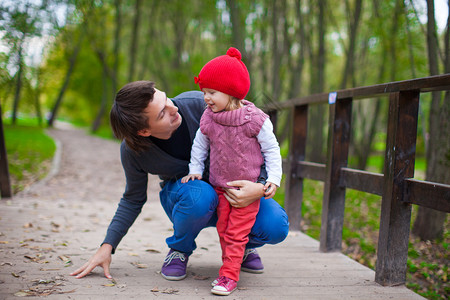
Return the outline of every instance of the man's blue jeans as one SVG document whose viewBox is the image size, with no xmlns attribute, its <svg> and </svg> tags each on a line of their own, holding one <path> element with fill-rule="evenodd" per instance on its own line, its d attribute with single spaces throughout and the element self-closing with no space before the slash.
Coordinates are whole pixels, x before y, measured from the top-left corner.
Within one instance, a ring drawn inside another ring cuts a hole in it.
<svg viewBox="0 0 450 300">
<path fill-rule="evenodd" d="M 217 219 L 216 209 L 218 202 L 218 198 L 216 193 L 211 185 L 201 180 L 190 181 L 184 184 L 178 180 L 168 182 L 163 188 L 160 193 L 160 198 L 163 208 L 173 224 L 174 234 L 166 240 L 169 247 L 173 249 L 190 255 L 196 248 L 195 239 L 201 230 L 206 227 L 215 226 Z M 272 199 L 267 199 L 261 198 L 261 202 L 259 211 L 256 217 L 256 221 L 249 236 L 249 241 L 246 248 L 254 248 L 263 246 L 265 244 L 276 244 L 284 240 L 288 234 L 289 226 L 287 215 L 283 208 Z"/>
</svg>

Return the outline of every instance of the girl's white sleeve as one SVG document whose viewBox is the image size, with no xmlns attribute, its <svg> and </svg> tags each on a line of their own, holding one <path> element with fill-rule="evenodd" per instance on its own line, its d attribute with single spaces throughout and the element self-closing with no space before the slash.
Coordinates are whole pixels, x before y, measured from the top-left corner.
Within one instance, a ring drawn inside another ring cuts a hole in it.
<svg viewBox="0 0 450 300">
<path fill-rule="evenodd" d="M 261 147 L 261 151 L 263 155 L 268 176 L 267 181 L 271 182 L 279 186 L 280 186 L 282 174 L 282 160 L 280 152 L 280 148 L 277 140 L 273 131 L 273 125 L 268 117 L 263 124 L 262 128 L 257 136 L 257 139 Z"/>
<path fill-rule="evenodd" d="M 189 174 L 198 174 L 202 175 L 204 170 L 204 163 L 207 157 L 210 143 L 208 137 L 202 133 L 199 128 L 194 139 L 193 144 L 191 151 L 191 157 L 189 167 Z"/>
</svg>

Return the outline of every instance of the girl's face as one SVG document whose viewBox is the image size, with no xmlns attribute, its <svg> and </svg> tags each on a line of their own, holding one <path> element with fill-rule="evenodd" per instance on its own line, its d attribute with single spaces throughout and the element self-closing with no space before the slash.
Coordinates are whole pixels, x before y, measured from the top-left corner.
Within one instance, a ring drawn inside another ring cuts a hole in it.
<svg viewBox="0 0 450 300">
<path fill-rule="evenodd" d="M 228 105 L 231 99 L 229 95 L 216 90 L 207 88 L 203 88 L 204 98 L 205 103 L 208 105 L 213 112 L 219 112 L 225 110 L 227 110 Z"/>
</svg>

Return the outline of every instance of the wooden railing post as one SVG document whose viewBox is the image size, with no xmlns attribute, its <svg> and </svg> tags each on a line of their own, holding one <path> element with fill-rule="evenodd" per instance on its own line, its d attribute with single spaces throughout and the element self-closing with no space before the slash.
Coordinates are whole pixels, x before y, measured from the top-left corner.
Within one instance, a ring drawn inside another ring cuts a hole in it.
<svg viewBox="0 0 450 300">
<path fill-rule="evenodd" d="M 301 214 L 303 191 L 303 178 L 300 178 L 297 173 L 297 162 L 305 159 L 307 131 L 307 125 L 308 105 L 302 105 L 300 106 L 296 106 L 293 110 L 293 119 L 289 153 L 288 168 L 286 175 L 286 183 L 285 208 L 289 218 L 290 226 L 290 230 L 300 230 Z"/>
<path fill-rule="evenodd" d="M 8 164 L 6 148 L 4 135 L 3 124 L 1 114 L 2 116 L 1 105 L 0 108 L 0 187 L 1 197 L 4 198 L 8 198 L 12 197 L 12 194 L 10 180 Z"/>
<path fill-rule="evenodd" d="M 345 204 L 345 187 L 339 186 L 341 169 L 347 166 L 349 144 L 350 140 L 351 126 L 352 102 L 352 98 L 339 99 L 335 104 L 330 104 L 328 142 L 328 149 L 326 171 L 326 175 L 324 183 L 324 190 L 322 212 L 322 218 L 320 238 L 320 250 L 324 252 L 336 251 L 340 251 L 342 246 L 342 235 Z"/>
<path fill-rule="evenodd" d="M 419 97 L 419 91 L 391 92 L 389 102 L 389 111 L 386 146 L 384 178 L 384 188 L 382 200 L 375 281 L 380 284 L 390 286 L 404 284 L 406 278 L 408 246 L 411 214 L 411 205 L 402 202 L 405 195 L 406 182 L 403 180 L 414 176 L 414 168 L 416 144 Z"/>
</svg>

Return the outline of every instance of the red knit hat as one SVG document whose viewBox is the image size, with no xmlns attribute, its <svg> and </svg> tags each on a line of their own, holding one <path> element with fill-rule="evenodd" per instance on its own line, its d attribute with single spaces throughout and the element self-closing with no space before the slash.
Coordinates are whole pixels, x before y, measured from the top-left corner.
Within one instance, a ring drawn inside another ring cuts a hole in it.
<svg viewBox="0 0 450 300">
<path fill-rule="evenodd" d="M 244 99 L 248 92 L 250 87 L 250 78 L 249 73 L 245 65 L 241 59 L 241 54 L 237 48 L 230 47 L 226 54 L 215 58 L 208 62 L 201 70 L 198 77 L 195 77 L 195 83 L 199 84 L 200 89 L 207 88 L 216 90 L 240 99 Z"/>
</svg>

